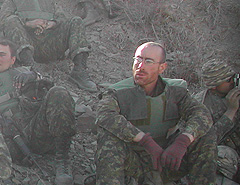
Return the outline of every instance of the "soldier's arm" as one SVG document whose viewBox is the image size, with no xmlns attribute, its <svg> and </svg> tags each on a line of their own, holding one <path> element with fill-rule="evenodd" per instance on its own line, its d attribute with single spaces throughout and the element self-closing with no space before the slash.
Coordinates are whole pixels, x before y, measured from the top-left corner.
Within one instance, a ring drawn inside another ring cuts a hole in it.
<svg viewBox="0 0 240 185">
<path fill-rule="evenodd" d="M 238 113 L 239 115 L 239 108 L 240 94 L 240 90 L 236 88 L 234 88 L 227 94 L 226 99 L 227 110 L 225 112 L 218 120 L 214 120 L 215 122 L 213 126 L 213 128 L 215 131 L 217 135 L 218 142 L 234 127 L 236 122 L 239 122 L 237 123 L 238 125 L 240 121 L 234 116 Z"/>
<path fill-rule="evenodd" d="M 218 142 L 231 130 L 234 126 L 234 122 L 225 115 L 222 116 L 214 123 L 213 128 L 214 129 L 217 136 L 217 140 Z"/>
<path fill-rule="evenodd" d="M 183 97 L 179 103 L 180 104 L 178 104 L 180 112 L 179 110 L 181 116 L 185 122 L 185 126 L 182 131 L 184 133 L 192 135 L 194 139 L 198 138 L 204 135 L 208 132 L 212 125 L 212 119 L 209 111 L 206 107 L 206 106 L 198 102 L 197 100 L 190 96 L 191 95 L 187 92 Z"/>
<path fill-rule="evenodd" d="M 12 162 L 9 151 L 3 137 L 1 131 L 0 134 L 0 178 L 1 180 L 5 180 L 9 178 L 11 174 L 12 168 Z"/>
<path fill-rule="evenodd" d="M 120 114 L 120 109 L 117 101 L 114 97 L 113 93 L 112 92 L 108 92 L 103 95 L 103 98 L 99 103 L 97 111 L 97 119 L 96 121 L 98 126 L 106 130 L 114 135 L 120 139 L 125 141 L 126 142 L 131 142 L 133 141 L 138 142 L 143 137 L 144 133 L 133 125 L 128 121 L 126 119 L 123 115 Z"/>
<path fill-rule="evenodd" d="M 5 23 L 7 22 L 7 18 L 10 16 L 15 14 L 16 8 L 12 1 L 13 0 L 5 0 L 1 7 L 0 14 L 0 31 L 2 27 L 3 28 Z"/>
</svg>

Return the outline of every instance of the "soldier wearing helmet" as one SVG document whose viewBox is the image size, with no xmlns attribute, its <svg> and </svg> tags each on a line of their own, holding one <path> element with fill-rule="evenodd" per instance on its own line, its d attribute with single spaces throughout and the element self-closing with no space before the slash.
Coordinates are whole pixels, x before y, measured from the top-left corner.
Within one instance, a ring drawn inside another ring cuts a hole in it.
<svg viewBox="0 0 240 185">
<path fill-rule="evenodd" d="M 217 138 L 218 152 L 217 166 L 218 165 L 217 173 L 223 175 L 222 177 L 219 176 L 218 178 L 223 178 L 223 176 L 236 182 L 240 183 L 240 178 L 239 180 L 240 172 L 239 158 L 240 152 L 240 113 L 239 109 L 240 93 L 240 89 L 235 85 L 234 80 L 236 73 L 230 65 L 226 61 L 213 59 L 205 63 L 202 68 L 202 78 L 204 85 L 207 88 L 193 96 L 198 100 L 204 104 L 205 104 L 210 111 L 214 122 L 212 128 L 216 134 Z"/>
</svg>

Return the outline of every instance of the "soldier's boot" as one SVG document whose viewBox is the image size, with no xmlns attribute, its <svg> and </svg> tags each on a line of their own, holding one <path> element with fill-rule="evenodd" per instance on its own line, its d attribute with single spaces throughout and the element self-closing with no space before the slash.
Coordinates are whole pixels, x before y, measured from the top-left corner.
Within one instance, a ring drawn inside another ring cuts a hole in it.
<svg viewBox="0 0 240 185">
<path fill-rule="evenodd" d="M 87 26 L 99 21 L 101 20 L 99 19 L 101 19 L 99 14 L 97 10 L 94 7 L 92 3 L 93 2 L 86 1 L 85 3 L 84 1 L 84 6 L 86 14 L 86 16 L 83 20 L 85 26 Z"/>
<path fill-rule="evenodd" d="M 96 84 L 92 81 L 91 81 L 86 69 L 87 67 L 86 63 L 88 55 L 88 53 L 84 52 L 85 53 L 81 53 L 75 57 L 73 61 L 74 65 L 74 67 L 70 75 L 69 80 L 70 81 L 76 84 L 79 88 L 84 89 L 91 92 L 97 92 L 97 88 Z"/>
<path fill-rule="evenodd" d="M 70 161 L 68 153 L 69 153 L 71 141 L 71 137 L 67 136 L 68 137 L 56 137 L 55 140 L 56 151 L 55 162 L 55 169 L 56 173 L 55 184 L 58 185 L 72 185 L 74 181 L 73 182 L 73 178 L 72 171 Z"/>
<path fill-rule="evenodd" d="M 25 48 L 20 52 L 19 56 L 21 65 L 30 66 L 32 66 L 35 62 L 34 58 L 33 57 L 33 53 L 29 48 Z"/>
</svg>

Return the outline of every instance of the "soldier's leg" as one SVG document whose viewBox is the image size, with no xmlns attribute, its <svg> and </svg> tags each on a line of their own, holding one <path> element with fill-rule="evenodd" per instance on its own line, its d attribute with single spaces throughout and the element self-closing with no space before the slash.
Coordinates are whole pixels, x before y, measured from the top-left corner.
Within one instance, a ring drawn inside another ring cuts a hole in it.
<svg viewBox="0 0 240 185">
<path fill-rule="evenodd" d="M 9 178 L 11 174 L 12 168 L 12 160 L 7 146 L 3 137 L 2 133 L 0 131 L 0 180 L 5 180 Z"/>
<path fill-rule="evenodd" d="M 216 182 L 216 172 L 217 162 L 216 164 L 217 156 L 216 136 L 217 135 L 213 134 L 213 130 L 210 130 L 210 132 L 201 138 L 195 141 L 191 144 L 187 153 L 188 164 L 190 168 L 189 169 L 189 173 L 188 178 L 192 185 L 193 184 L 205 184 L 214 185 Z"/>
<path fill-rule="evenodd" d="M 19 17 L 13 15 L 7 18 L 7 24 L 4 25 L 3 32 L 4 36 L 8 38 L 17 44 L 19 47 L 17 51 L 17 57 L 19 61 L 20 59 L 21 64 L 28 65 L 32 65 L 34 62 L 33 56 L 34 50 L 31 38 L 24 26 L 24 24 L 19 18 Z"/>
<path fill-rule="evenodd" d="M 71 138 L 75 133 L 75 122 L 74 109 L 75 105 L 74 101 L 67 90 L 62 87 L 53 87 L 48 92 L 42 106 L 36 116 L 34 121 L 33 132 L 30 145 L 33 150 L 38 153 L 42 153 L 47 152 L 50 150 L 55 149 L 56 156 L 55 163 L 56 174 L 55 183 L 58 184 L 72 184 L 73 180 L 71 170 L 71 166 L 68 154 L 70 148 L 70 144 Z"/>
<path fill-rule="evenodd" d="M 178 171 L 172 171 L 166 168 L 163 169 L 162 175 L 164 183 L 168 183 L 172 181 L 178 181 L 183 179 L 184 183 L 191 184 L 203 184 L 214 185 L 216 180 L 216 162 L 217 156 L 216 139 L 216 135 L 214 134 L 212 129 L 210 132 L 201 138 L 196 140 L 189 146 L 187 151 L 182 160 L 181 165 Z"/>
<path fill-rule="evenodd" d="M 134 178 L 137 183 L 141 175 L 148 172 L 153 170 L 152 168 L 152 164 L 150 156 L 145 152 L 143 148 L 138 146 L 134 143 L 127 144 L 116 137 L 100 128 L 99 127 L 98 138 L 98 142 L 97 151 L 95 156 L 97 169 L 96 179 L 97 185 L 123 185 L 127 184 L 126 180 L 126 176 Z"/>
<path fill-rule="evenodd" d="M 40 43 L 35 46 L 39 53 L 39 55 L 35 58 L 39 58 L 35 60 L 49 59 L 54 60 L 62 58 L 66 50 L 69 49 L 70 53 L 69 54 L 74 64 L 74 67 L 69 79 L 76 84 L 80 88 L 95 92 L 98 90 L 95 83 L 91 81 L 87 72 L 87 60 L 90 50 L 91 52 L 91 45 L 87 42 L 85 32 L 85 27 L 80 17 L 73 17 L 62 23 L 58 27 L 51 31 L 41 44 Z"/>
<path fill-rule="evenodd" d="M 55 148 L 53 141 L 55 137 L 66 136 L 70 137 L 75 134 L 75 114 L 74 116 L 75 105 L 74 101 L 69 93 L 65 88 L 58 86 L 54 86 L 49 90 L 44 99 L 39 110 L 35 115 L 31 121 L 30 126 L 31 124 L 31 138 L 29 139 L 32 145 L 31 148 L 37 153 L 45 153 Z"/>
<path fill-rule="evenodd" d="M 75 17 L 70 20 L 69 39 L 68 37 L 69 41 L 70 56 L 73 61 L 74 65 L 74 67 L 72 71 L 69 79 L 73 82 L 78 85 L 79 88 L 85 89 L 91 92 L 96 92 L 97 90 L 96 84 L 92 81 L 90 79 L 87 70 L 87 61 L 90 50 L 91 52 L 91 47 L 89 43 L 87 42 L 85 32 L 85 27 L 80 17 Z"/>
</svg>

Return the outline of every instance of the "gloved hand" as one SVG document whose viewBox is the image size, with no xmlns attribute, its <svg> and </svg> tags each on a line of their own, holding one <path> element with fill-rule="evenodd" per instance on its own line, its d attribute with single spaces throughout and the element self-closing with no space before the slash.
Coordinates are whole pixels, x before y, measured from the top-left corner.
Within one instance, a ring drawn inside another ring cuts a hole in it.
<svg viewBox="0 0 240 185">
<path fill-rule="evenodd" d="M 148 133 L 143 136 L 143 137 L 139 142 L 141 146 L 143 146 L 146 151 L 150 154 L 152 158 L 153 167 L 156 171 L 158 169 L 160 173 L 162 170 L 162 168 L 160 162 L 160 157 L 163 151 L 163 150 L 153 139 L 150 135 L 149 133 Z"/>
<path fill-rule="evenodd" d="M 23 72 L 15 76 L 14 77 L 14 85 L 15 87 L 20 89 L 23 86 L 28 82 L 33 81 L 37 79 L 37 73 L 36 73 L 33 71 L 26 71 L 28 72 Z"/>
<path fill-rule="evenodd" d="M 168 167 L 172 170 L 178 170 L 180 166 L 182 159 L 185 154 L 187 150 L 187 148 L 191 143 L 189 137 L 183 134 L 180 134 L 171 145 L 165 150 L 164 151 L 161 157 L 161 165 L 164 166 Z"/>
</svg>

